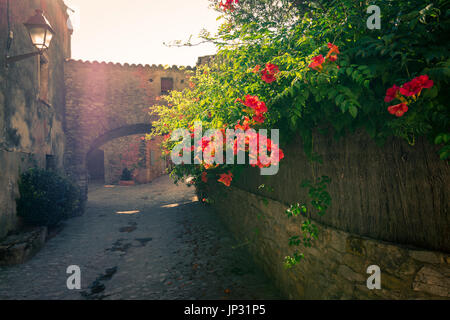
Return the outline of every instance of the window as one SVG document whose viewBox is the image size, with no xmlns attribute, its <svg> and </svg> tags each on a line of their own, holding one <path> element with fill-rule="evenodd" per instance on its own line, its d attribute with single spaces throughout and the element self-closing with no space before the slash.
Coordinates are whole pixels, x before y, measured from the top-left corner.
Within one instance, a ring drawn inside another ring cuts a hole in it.
<svg viewBox="0 0 450 320">
<path fill-rule="evenodd" d="M 161 78 L 161 94 L 163 94 L 164 95 L 170 93 L 168 92 L 173 90 L 173 78 Z"/>
</svg>

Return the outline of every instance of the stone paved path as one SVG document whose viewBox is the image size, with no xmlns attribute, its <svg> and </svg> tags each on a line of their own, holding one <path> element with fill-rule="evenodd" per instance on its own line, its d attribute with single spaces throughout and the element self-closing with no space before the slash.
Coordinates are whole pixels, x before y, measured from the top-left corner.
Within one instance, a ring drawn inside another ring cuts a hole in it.
<svg viewBox="0 0 450 320">
<path fill-rule="evenodd" d="M 102 185 L 91 186 L 86 214 L 67 221 L 64 229 L 48 241 L 45 247 L 34 257 L 23 265 L 0 269 L 0 299 L 231 299 L 281 299 L 279 293 L 255 265 L 243 247 L 234 248 L 238 244 L 210 209 L 195 200 L 194 189 L 181 185 L 177 186 L 167 177 L 162 177 L 147 185 L 107 188 Z M 66 286 L 66 268 L 70 265 L 78 265 L 81 269 L 82 290 L 68 290 Z M 117 214 L 136 210 L 140 213 L 128 214 Z"/>
</svg>

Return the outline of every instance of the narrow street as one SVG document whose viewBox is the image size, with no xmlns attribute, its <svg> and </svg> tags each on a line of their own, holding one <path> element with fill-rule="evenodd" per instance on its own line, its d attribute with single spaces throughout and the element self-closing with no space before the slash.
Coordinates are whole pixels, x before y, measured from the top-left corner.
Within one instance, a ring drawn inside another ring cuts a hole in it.
<svg viewBox="0 0 450 320">
<path fill-rule="evenodd" d="M 66 221 L 63 229 L 46 243 L 45 247 L 29 261 L 22 265 L 0 269 L 0 299 L 156 299 L 278 299 L 282 298 L 269 280 L 255 265 L 243 246 L 237 242 L 209 208 L 196 201 L 194 190 L 183 185 L 176 186 L 169 177 L 164 176 L 149 184 L 130 187 L 91 185 L 87 209 L 84 215 Z M 66 285 L 67 277 L 66 270 L 69 265 L 78 265 L 81 270 L 81 290 L 69 290 Z"/>
</svg>

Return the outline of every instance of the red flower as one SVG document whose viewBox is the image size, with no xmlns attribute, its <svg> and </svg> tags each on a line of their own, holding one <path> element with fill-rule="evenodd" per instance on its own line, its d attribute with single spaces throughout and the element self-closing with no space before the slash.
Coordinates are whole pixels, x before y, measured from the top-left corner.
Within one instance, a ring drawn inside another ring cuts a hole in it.
<svg viewBox="0 0 450 320">
<path fill-rule="evenodd" d="M 268 73 L 273 74 L 277 74 L 279 71 L 279 67 L 276 65 L 271 63 L 267 63 L 265 69 Z"/>
<path fill-rule="evenodd" d="M 238 3 L 240 2 L 237 0 L 225 0 L 225 3 L 221 0 L 219 4 L 219 6 L 226 10 L 234 11 L 234 8 L 233 3 L 239 4 Z"/>
<path fill-rule="evenodd" d="M 330 55 L 329 60 L 332 62 L 336 61 L 338 57 L 336 56 L 338 55 Z"/>
<path fill-rule="evenodd" d="M 404 115 L 408 110 L 408 107 L 406 103 L 402 103 L 388 107 L 388 110 L 390 114 L 395 115 L 398 117 L 400 117 Z"/>
<path fill-rule="evenodd" d="M 316 70 L 318 69 L 322 69 L 322 65 L 325 61 L 324 57 L 321 55 L 319 55 L 312 58 L 312 60 L 311 65 L 310 63 L 309 67 Z"/>
<path fill-rule="evenodd" d="M 225 185 L 225 186 L 229 187 L 233 178 L 233 174 L 229 172 L 226 174 L 224 173 L 220 175 L 220 179 L 217 180 Z"/>
<path fill-rule="evenodd" d="M 432 80 L 431 81 L 427 75 L 422 75 L 414 79 L 420 84 L 422 88 L 429 88 L 433 87 L 434 84 Z"/>
<path fill-rule="evenodd" d="M 268 110 L 266 104 L 264 102 L 260 101 L 254 109 L 255 110 L 257 114 L 266 113 Z"/>
<path fill-rule="evenodd" d="M 413 81 L 408 82 L 403 84 L 399 91 L 400 91 L 401 94 L 405 96 L 411 96 L 415 95 L 420 92 L 421 89 L 419 85 L 418 87 L 418 83 L 417 83 L 412 80 Z"/>
<path fill-rule="evenodd" d="M 262 75 L 261 77 L 263 81 L 270 84 L 271 83 L 276 81 L 276 77 L 272 74 L 268 74 L 265 70 L 262 71 Z"/>
<path fill-rule="evenodd" d="M 207 176 L 207 172 L 203 171 L 205 172 L 202 172 L 201 179 L 204 183 L 207 183 L 208 181 Z"/>
<path fill-rule="evenodd" d="M 330 50 L 327 56 L 331 55 L 333 53 L 340 54 L 338 46 L 335 45 L 331 43 L 327 43 L 328 47 Z"/>
<path fill-rule="evenodd" d="M 247 95 L 245 98 L 245 101 L 240 100 L 244 105 L 256 111 L 256 113 L 264 113 L 268 111 L 268 110 L 265 103 L 259 100 L 260 99 L 256 96 Z"/>
<path fill-rule="evenodd" d="M 393 100 L 397 97 L 398 91 L 399 93 L 400 88 L 394 84 L 392 88 L 389 88 L 386 92 L 386 96 L 384 100 L 385 102 L 389 102 Z"/>
<path fill-rule="evenodd" d="M 411 96 L 420 94 L 421 90 L 425 88 L 431 88 L 434 84 L 432 80 L 431 81 L 427 75 L 422 75 L 413 79 L 409 82 L 403 84 L 399 91 L 402 95 L 407 96 Z"/>
<path fill-rule="evenodd" d="M 263 114 L 259 113 L 257 113 L 254 117 L 253 115 L 253 120 L 258 123 L 264 123 L 265 119 L 265 116 Z"/>
<path fill-rule="evenodd" d="M 206 148 L 210 145 L 211 141 L 211 138 L 209 137 L 201 137 L 203 138 L 199 141 L 199 145 L 197 149 L 199 152 L 201 148 L 202 153 L 203 152 L 204 152 Z"/>
<path fill-rule="evenodd" d="M 265 68 L 263 69 L 261 73 L 262 75 L 262 80 L 266 82 L 267 83 L 271 83 L 275 81 L 276 81 L 276 79 L 275 75 L 279 72 L 279 68 L 277 65 L 269 63 L 267 63 Z"/>
<path fill-rule="evenodd" d="M 249 129 L 250 129 L 250 120 L 248 116 L 244 117 L 244 120 L 241 126 L 240 121 L 239 119 L 237 123 L 235 126 L 235 130 L 240 130 L 245 131 Z"/>
</svg>

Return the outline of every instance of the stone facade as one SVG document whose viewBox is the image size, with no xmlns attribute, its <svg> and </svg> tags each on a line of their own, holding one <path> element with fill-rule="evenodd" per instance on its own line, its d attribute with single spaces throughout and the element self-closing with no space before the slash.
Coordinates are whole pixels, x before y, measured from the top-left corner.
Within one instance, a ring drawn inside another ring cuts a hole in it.
<svg viewBox="0 0 450 320">
<path fill-rule="evenodd" d="M 293 253 L 294 248 L 289 246 L 289 237 L 301 234 L 300 227 L 303 218 L 288 218 L 284 213 L 288 206 L 276 201 L 233 187 L 215 186 L 209 189 L 209 198 L 221 218 L 242 242 L 247 245 L 250 252 L 283 293 L 291 299 L 450 299 L 450 255 L 434 251 L 429 251 L 376 240 L 341 231 L 315 222 L 319 230 L 319 237 L 311 248 L 304 249 L 305 258 L 291 269 L 286 269 L 283 264 L 284 257 Z M 369 276 L 366 272 L 369 265 L 378 265 L 381 270 L 381 289 L 368 289 L 366 283 Z"/>
<path fill-rule="evenodd" d="M 187 87 L 190 67 L 176 67 L 150 66 L 76 61 L 67 60 L 65 66 L 67 137 L 66 164 L 67 171 L 77 180 L 80 186 L 86 190 L 88 179 L 86 169 L 86 161 L 90 152 L 115 139 L 136 134 L 150 133 L 152 119 L 149 114 L 149 107 L 159 103 L 158 97 L 165 93 L 167 89 L 181 90 Z M 113 149 L 114 141 L 104 147 L 105 155 L 105 172 L 108 177 L 107 181 L 111 182 L 117 180 L 117 167 Z M 147 171 L 145 180 L 152 180 L 152 174 Z"/>
<path fill-rule="evenodd" d="M 70 31 L 67 27 L 67 18 L 66 7 L 62 0 L 18 0 L 10 1 L 9 13 L 11 30 L 15 36 L 8 53 L 6 46 L 8 33 L 7 14 L 7 0 L 0 0 L 0 157 L 0 240 L 20 225 L 16 215 L 16 207 L 15 200 L 18 196 L 18 186 L 17 181 L 20 173 L 29 167 L 36 165 L 42 167 L 49 166 L 62 171 L 65 144 L 64 127 L 65 122 L 64 115 L 65 108 L 64 83 L 64 60 L 70 57 Z M 7 69 L 5 65 L 5 55 L 14 56 L 32 52 L 34 49 L 26 29 L 23 24 L 29 17 L 33 15 L 36 8 L 43 8 L 46 16 L 56 33 L 48 50 L 42 59 L 36 56 L 10 64 Z"/>
<path fill-rule="evenodd" d="M 164 174 L 167 167 L 166 160 L 161 157 L 161 152 L 160 145 L 162 138 L 156 137 L 150 141 L 142 140 L 143 135 L 133 135 L 114 139 L 104 144 L 100 149 L 104 151 L 104 158 L 105 180 L 105 184 L 117 184 L 121 177 L 123 168 L 133 169 L 133 180 L 139 183 L 147 183 Z M 131 159 L 127 156 L 131 153 Z M 138 149 L 136 153 L 134 149 Z"/>
</svg>

